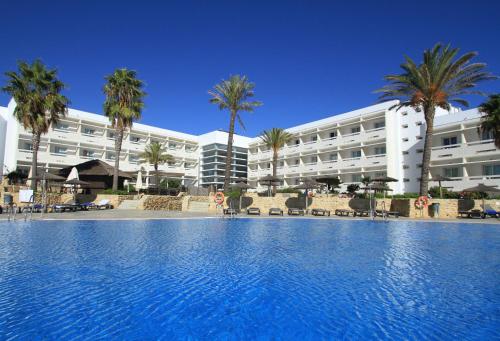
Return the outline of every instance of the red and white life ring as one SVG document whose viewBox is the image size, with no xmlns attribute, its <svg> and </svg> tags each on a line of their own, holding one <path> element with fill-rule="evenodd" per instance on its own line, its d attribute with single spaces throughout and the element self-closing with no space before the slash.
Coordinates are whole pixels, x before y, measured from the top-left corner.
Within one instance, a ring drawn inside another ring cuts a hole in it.
<svg viewBox="0 0 500 341">
<path fill-rule="evenodd" d="M 220 205 L 223 204 L 224 200 L 224 194 L 221 192 L 217 192 L 214 197 L 215 204 L 216 203 Z"/>
<path fill-rule="evenodd" d="M 415 206 L 418 210 L 419 209 L 427 208 L 429 204 L 429 198 L 426 196 L 420 196 L 415 202 Z"/>
</svg>

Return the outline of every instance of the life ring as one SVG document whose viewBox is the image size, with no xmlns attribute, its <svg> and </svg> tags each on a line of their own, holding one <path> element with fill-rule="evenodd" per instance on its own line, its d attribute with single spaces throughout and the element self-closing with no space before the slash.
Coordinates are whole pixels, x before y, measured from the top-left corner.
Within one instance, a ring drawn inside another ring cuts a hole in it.
<svg viewBox="0 0 500 341">
<path fill-rule="evenodd" d="M 429 198 L 426 196 L 420 196 L 415 202 L 415 207 L 418 209 L 427 208 L 429 204 Z"/>
<path fill-rule="evenodd" d="M 314 193 L 311 191 L 308 192 L 308 197 L 310 198 L 314 197 Z"/>
<path fill-rule="evenodd" d="M 214 201 L 218 204 L 220 205 L 223 204 L 224 200 L 224 194 L 221 192 L 217 192 L 214 197 Z"/>
</svg>

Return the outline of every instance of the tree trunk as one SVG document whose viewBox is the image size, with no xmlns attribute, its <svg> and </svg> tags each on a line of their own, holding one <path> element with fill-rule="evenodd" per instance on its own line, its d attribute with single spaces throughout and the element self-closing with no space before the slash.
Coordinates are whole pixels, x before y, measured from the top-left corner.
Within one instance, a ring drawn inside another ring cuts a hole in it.
<svg viewBox="0 0 500 341">
<path fill-rule="evenodd" d="M 424 114 L 426 122 L 426 132 L 424 146 L 422 162 L 422 166 L 420 188 L 420 196 L 427 196 L 428 192 L 428 188 L 430 167 L 431 152 L 432 148 L 433 128 L 434 115 L 435 113 L 435 109 L 432 105 L 432 107 L 424 108 Z"/>
<path fill-rule="evenodd" d="M 229 187 L 231 178 L 231 172 L 232 154 L 232 150 L 234 130 L 235 120 L 236 116 L 236 112 L 231 111 L 231 114 L 230 119 L 230 123 L 229 127 L 227 147 L 226 160 L 225 168 L 224 187 L 224 191 L 227 192 L 229 191 Z"/>
<path fill-rule="evenodd" d="M 277 149 L 273 149 L 273 162 L 272 160 L 273 166 L 273 174 L 272 172 L 273 177 L 276 177 L 277 175 L 278 157 L 278 151 Z M 274 184 L 273 183 L 272 190 L 273 195 L 277 194 L 276 193 L 276 185 Z"/>
<path fill-rule="evenodd" d="M 155 181 L 157 188 L 157 193 L 160 194 L 160 186 L 159 177 L 158 164 L 156 164 L 158 163 L 154 164 L 155 174 Z"/>
<path fill-rule="evenodd" d="M 31 189 L 36 192 L 37 186 L 37 164 L 38 154 L 40 142 L 41 134 L 38 132 L 33 132 L 32 141 L 32 172 Z"/>
<path fill-rule="evenodd" d="M 113 174 L 113 188 L 112 186 L 113 191 L 117 191 L 118 189 L 119 175 L 119 165 L 121 149 L 122 145 L 123 135 L 123 128 L 116 127 L 115 132 L 115 162 Z"/>
</svg>

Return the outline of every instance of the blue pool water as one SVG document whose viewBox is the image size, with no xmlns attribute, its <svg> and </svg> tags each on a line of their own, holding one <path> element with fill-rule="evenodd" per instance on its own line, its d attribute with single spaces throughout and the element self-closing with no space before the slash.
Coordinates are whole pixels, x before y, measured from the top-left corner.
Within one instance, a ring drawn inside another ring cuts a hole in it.
<svg viewBox="0 0 500 341">
<path fill-rule="evenodd" d="M 0 339 L 40 340 L 89 339 L 270 339 L 458 339 L 483 340 L 500 339 L 500 225 L 445 224 L 335 220 L 209 220 L 39 222 L 25 223 L 0 223 Z"/>
</svg>

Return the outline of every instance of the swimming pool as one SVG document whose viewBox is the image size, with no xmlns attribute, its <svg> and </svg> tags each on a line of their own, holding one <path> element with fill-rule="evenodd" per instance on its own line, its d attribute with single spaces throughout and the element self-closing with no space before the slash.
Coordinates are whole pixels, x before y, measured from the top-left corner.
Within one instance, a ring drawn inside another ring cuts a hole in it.
<svg viewBox="0 0 500 341">
<path fill-rule="evenodd" d="M 257 219 L 219 220 L 193 220 L 22 222 L 0 223 L 0 339 L 70 339 L 80 336 L 86 339 L 108 338 L 127 339 L 186 338 L 248 339 L 280 337 L 286 339 L 481 339 L 500 339 L 500 225 L 354 221 L 349 220 Z"/>
</svg>

